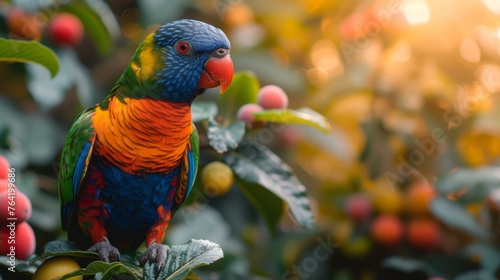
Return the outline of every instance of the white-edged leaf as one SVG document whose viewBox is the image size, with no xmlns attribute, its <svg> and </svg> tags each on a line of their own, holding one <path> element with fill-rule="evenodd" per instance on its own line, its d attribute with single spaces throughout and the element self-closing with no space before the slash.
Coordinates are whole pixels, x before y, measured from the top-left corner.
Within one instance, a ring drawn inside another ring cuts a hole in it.
<svg viewBox="0 0 500 280">
<path fill-rule="evenodd" d="M 172 246 L 168 252 L 165 267 L 159 274 L 157 278 L 155 278 L 154 271 L 151 264 L 147 263 L 144 268 L 144 279 L 154 279 L 177 280 L 183 279 L 194 269 L 201 266 L 210 264 L 223 257 L 223 252 L 218 244 L 205 240 L 191 239 L 187 244 Z"/>
</svg>

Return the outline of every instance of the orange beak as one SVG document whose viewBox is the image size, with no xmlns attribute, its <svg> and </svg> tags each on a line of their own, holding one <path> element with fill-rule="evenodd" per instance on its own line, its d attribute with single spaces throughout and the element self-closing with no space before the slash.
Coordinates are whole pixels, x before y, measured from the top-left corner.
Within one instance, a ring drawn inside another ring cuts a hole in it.
<svg viewBox="0 0 500 280">
<path fill-rule="evenodd" d="M 212 88 L 220 86 L 220 94 L 224 93 L 230 85 L 233 77 L 234 71 L 233 64 L 229 54 L 223 57 L 213 57 L 209 58 L 205 65 L 200 78 L 199 85 L 200 88 Z"/>
</svg>

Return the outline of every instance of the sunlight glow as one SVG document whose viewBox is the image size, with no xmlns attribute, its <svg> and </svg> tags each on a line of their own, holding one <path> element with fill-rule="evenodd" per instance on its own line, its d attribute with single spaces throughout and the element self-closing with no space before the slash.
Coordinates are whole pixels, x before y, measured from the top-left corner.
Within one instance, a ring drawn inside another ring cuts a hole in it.
<svg viewBox="0 0 500 280">
<path fill-rule="evenodd" d="M 482 0 L 482 1 L 487 8 L 492 12 L 496 14 L 500 15 L 500 0 Z"/>
<path fill-rule="evenodd" d="M 477 63 L 480 61 L 481 57 L 481 51 L 479 46 L 475 40 L 471 38 L 464 38 L 460 44 L 460 45 L 459 49 L 461 57 L 466 61 L 472 63 Z"/>
<path fill-rule="evenodd" d="M 430 18 L 430 11 L 428 6 L 425 0 L 405 0 L 402 5 L 403 14 L 408 22 L 412 25 L 419 25 L 428 22 Z"/>
<path fill-rule="evenodd" d="M 391 57 L 393 61 L 402 63 L 407 62 L 409 61 L 412 55 L 412 52 L 411 47 L 409 43 L 405 41 L 400 41 L 393 47 L 391 53 Z"/>
<path fill-rule="evenodd" d="M 340 63 L 340 58 L 337 49 L 336 45 L 331 41 L 327 40 L 322 40 L 315 43 L 312 48 L 311 53 L 311 61 L 314 66 L 324 71 L 329 71 L 335 69 Z"/>
</svg>

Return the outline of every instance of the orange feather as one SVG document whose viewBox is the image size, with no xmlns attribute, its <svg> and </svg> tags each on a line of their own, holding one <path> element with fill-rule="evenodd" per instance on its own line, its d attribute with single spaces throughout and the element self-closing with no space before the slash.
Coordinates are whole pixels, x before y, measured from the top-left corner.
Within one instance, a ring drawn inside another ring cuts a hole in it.
<svg viewBox="0 0 500 280">
<path fill-rule="evenodd" d="M 183 156 L 189 142 L 189 138 L 192 131 L 190 107 L 188 103 L 177 103 L 148 99 L 135 99 L 125 98 L 123 103 L 115 98 L 111 98 L 107 111 L 97 107 L 95 115 L 92 121 L 96 132 L 96 142 L 94 150 L 98 155 L 104 157 L 116 166 L 129 173 L 140 174 L 144 171 L 153 172 L 168 172 L 177 167 Z"/>
</svg>

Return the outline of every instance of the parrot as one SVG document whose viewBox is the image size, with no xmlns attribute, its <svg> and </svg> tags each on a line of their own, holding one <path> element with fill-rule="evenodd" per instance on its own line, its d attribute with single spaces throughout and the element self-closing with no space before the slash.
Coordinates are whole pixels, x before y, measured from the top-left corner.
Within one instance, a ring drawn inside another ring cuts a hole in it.
<svg viewBox="0 0 500 280">
<path fill-rule="evenodd" d="M 83 248 L 97 253 L 103 262 L 120 261 L 120 252 L 137 250 L 144 243 L 146 247 L 139 259 L 142 266 L 148 262 L 156 265 L 159 270 L 164 268 L 169 247 L 162 242 L 170 220 L 192 190 L 198 167 L 199 157 L 199 140 L 196 128 L 192 121 L 191 103 L 209 88 L 220 87 L 220 94 L 224 93 L 231 83 L 235 71 L 230 54 L 230 42 L 222 30 L 211 25 L 194 19 L 180 19 L 165 24 L 150 34 L 139 44 L 128 65 L 107 96 L 100 102 L 84 110 L 77 116 L 69 130 L 62 150 L 58 175 L 58 188 L 62 229 L 68 232 L 68 239 Z"/>
</svg>

